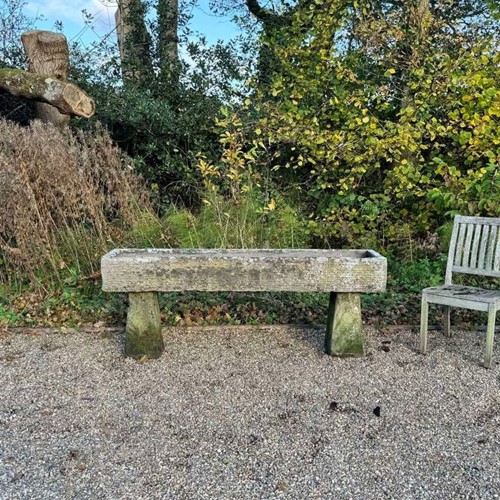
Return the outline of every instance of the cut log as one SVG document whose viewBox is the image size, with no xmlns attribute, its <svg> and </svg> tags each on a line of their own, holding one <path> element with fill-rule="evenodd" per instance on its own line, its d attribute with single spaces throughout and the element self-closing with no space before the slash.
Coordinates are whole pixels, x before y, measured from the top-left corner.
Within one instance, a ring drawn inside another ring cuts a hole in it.
<svg viewBox="0 0 500 500">
<path fill-rule="evenodd" d="M 64 115 L 74 115 L 89 118 L 95 113 L 95 103 L 91 97 L 78 87 L 70 83 L 64 82 L 46 75 L 37 74 L 18 69 L 0 69 L 0 88 L 4 89 L 13 95 L 49 104 L 53 107 L 57 108 L 58 112 Z"/>
<path fill-rule="evenodd" d="M 28 60 L 28 72 L 49 76 L 58 80 L 65 82 L 67 81 L 69 66 L 69 53 L 67 41 L 65 36 L 61 34 L 48 31 L 34 30 L 23 33 L 21 36 L 22 43 Z M 61 114 L 59 110 L 45 103 L 36 103 L 37 117 L 43 121 L 52 123 L 57 126 L 66 126 L 69 122 L 69 117 L 67 114 Z"/>
</svg>

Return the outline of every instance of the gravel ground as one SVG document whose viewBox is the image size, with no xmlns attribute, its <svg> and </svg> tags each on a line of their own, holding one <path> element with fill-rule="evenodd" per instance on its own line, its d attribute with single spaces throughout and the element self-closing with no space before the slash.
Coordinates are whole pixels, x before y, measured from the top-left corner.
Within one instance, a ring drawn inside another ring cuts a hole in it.
<svg viewBox="0 0 500 500">
<path fill-rule="evenodd" d="M 58 334 L 3 334 L 0 338 L 0 499 L 73 498 L 77 499 L 206 498 L 252 499 L 257 498 L 387 498 L 500 498 L 500 369 L 487 370 L 478 365 L 483 353 L 484 333 L 458 332 L 452 340 L 431 333 L 429 356 L 420 356 L 415 349 L 417 334 L 403 331 L 389 336 L 369 332 L 367 357 L 359 359 L 335 359 L 322 354 L 323 329 L 316 328 L 270 327 L 165 329 L 166 353 L 160 360 L 139 363 L 121 356 L 118 332 Z"/>
</svg>

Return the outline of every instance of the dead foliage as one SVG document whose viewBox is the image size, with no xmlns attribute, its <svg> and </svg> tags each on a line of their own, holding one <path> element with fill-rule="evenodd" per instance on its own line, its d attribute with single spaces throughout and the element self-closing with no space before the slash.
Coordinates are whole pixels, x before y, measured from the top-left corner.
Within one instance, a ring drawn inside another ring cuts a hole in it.
<svg viewBox="0 0 500 500">
<path fill-rule="evenodd" d="M 100 128 L 93 132 L 73 132 L 68 129 L 61 131 L 50 125 L 36 121 L 26 128 L 6 121 L 0 121 L 0 281 L 24 278 L 34 279 L 43 268 L 56 273 L 71 266 L 79 273 L 90 275 L 98 270 L 99 257 L 127 227 L 132 225 L 141 212 L 149 209 L 148 194 L 139 177 L 134 173 L 132 163 L 111 141 L 106 131 Z"/>
</svg>

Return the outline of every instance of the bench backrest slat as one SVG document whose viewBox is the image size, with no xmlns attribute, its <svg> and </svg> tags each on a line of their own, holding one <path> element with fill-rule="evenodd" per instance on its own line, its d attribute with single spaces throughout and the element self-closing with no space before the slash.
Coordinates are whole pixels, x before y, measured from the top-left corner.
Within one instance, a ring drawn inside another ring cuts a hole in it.
<svg viewBox="0 0 500 500">
<path fill-rule="evenodd" d="M 493 263 L 493 270 L 498 271 L 500 268 L 500 236 L 497 240 L 496 246 L 495 247 L 495 251 Z M 498 229 L 497 232 L 499 232 Z"/>
<path fill-rule="evenodd" d="M 467 226 L 464 224 L 459 224 L 455 227 L 459 228 L 458 233 L 457 249 L 457 253 L 452 256 L 451 260 L 451 264 L 455 263 L 455 258 L 457 261 L 462 258 L 462 255 L 464 250 L 465 234 L 466 229 L 467 231 Z"/>
<path fill-rule="evenodd" d="M 473 241 L 471 250 L 469 266 L 472 268 L 479 268 L 478 263 L 479 245 L 481 238 L 481 233 L 484 225 L 479 224 L 474 226 L 473 230 L 474 232 Z"/>
<path fill-rule="evenodd" d="M 489 271 L 493 269 L 493 260 L 495 248 L 495 244 L 497 236 L 497 226 L 491 226 L 490 231 L 489 237 L 487 245 L 487 252 L 485 265 L 485 269 Z"/>
<path fill-rule="evenodd" d="M 500 218 L 471 217 L 461 216 L 455 216 L 454 223 L 448 258 L 445 283 L 450 284 L 452 280 L 452 273 L 461 273 L 495 277 L 500 277 L 500 229 Z"/>
<path fill-rule="evenodd" d="M 467 224 L 466 237 L 464 249 L 463 254 L 461 261 L 455 263 L 462 267 L 468 267 L 468 262 L 469 264 L 471 246 L 472 238 L 474 230 L 474 224 Z"/>
<path fill-rule="evenodd" d="M 486 225 L 482 225 L 482 231 L 480 244 L 477 265 L 478 268 L 485 269 L 485 259 L 487 248 L 490 226 Z"/>
</svg>

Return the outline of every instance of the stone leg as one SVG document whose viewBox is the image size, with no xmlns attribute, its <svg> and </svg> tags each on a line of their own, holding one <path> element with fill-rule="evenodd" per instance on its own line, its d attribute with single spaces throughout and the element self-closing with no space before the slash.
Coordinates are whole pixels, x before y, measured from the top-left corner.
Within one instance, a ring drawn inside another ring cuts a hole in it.
<svg viewBox="0 0 500 500">
<path fill-rule="evenodd" d="M 329 306 L 327 324 L 327 330 L 325 340 L 325 353 L 336 356 L 360 356 L 364 355 L 360 295 L 356 293 L 337 293 L 331 292 Z"/>
<path fill-rule="evenodd" d="M 129 293 L 129 306 L 127 318 L 124 352 L 127 357 L 139 358 L 146 355 L 150 358 L 156 358 L 160 357 L 164 349 L 163 339 L 161 331 L 161 322 L 158 296 L 156 292 L 146 292 L 142 293 Z"/>
</svg>

